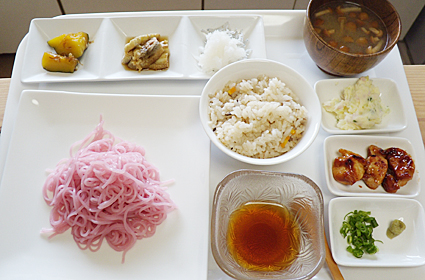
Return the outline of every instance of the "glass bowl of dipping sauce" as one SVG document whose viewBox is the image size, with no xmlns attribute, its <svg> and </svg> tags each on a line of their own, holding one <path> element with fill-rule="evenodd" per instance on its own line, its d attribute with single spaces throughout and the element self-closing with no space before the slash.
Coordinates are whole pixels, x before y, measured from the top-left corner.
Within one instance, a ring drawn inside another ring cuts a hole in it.
<svg viewBox="0 0 425 280">
<path fill-rule="evenodd" d="M 311 180 L 304 175 L 276 172 L 249 170 L 240 170 L 229 174 L 219 183 L 216 189 L 213 202 L 211 226 L 211 243 L 212 253 L 219 267 L 228 275 L 236 279 L 310 279 L 316 275 L 323 265 L 325 260 L 324 226 L 323 219 L 323 198 L 320 188 Z"/>
</svg>

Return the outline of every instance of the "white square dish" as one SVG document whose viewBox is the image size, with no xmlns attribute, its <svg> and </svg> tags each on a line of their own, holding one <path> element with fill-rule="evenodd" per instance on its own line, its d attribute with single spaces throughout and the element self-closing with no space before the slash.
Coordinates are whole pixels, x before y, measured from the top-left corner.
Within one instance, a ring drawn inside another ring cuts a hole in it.
<svg viewBox="0 0 425 280">
<path fill-rule="evenodd" d="M 395 193 L 387 193 L 381 185 L 375 190 L 368 188 L 362 180 L 358 181 L 353 185 L 350 186 L 339 183 L 333 178 L 332 169 L 333 162 L 335 158 L 341 156 L 338 150 L 342 148 L 358 154 L 366 158 L 367 156 L 367 148 L 372 144 L 384 149 L 391 147 L 397 147 L 405 150 L 415 161 L 416 157 L 414 148 L 408 139 L 396 137 L 359 135 L 334 135 L 326 138 L 324 142 L 324 161 L 326 181 L 328 188 L 333 194 L 341 196 L 379 196 L 400 197 L 411 198 L 417 196 L 420 190 L 420 172 L 418 169 L 418 165 L 415 166 L 415 173 L 412 179 L 406 185 L 402 187 Z"/>
<path fill-rule="evenodd" d="M 101 57 L 102 47 L 101 36 L 99 35 L 103 18 L 57 19 L 33 19 L 31 22 L 28 35 L 28 45 L 32 46 L 26 49 L 24 57 L 24 65 L 21 76 L 21 81 L 24 83 L 59 82 L 92 81 L 99 79 L 101 65 Z M 44 52 L 51 52 L 55 53 L 54 49 L 47 44 L 47 41 L 62 34 L 79 32 L 81 31 L 88 34 L 90 44 L 82 56 L 79 60 L 80 62 L 76 71 L 73 73 L 50 72 L 42 68 L 42 59 Z"/>
<path fill-rule="evenodd" d="M 183 16 L 144 16 L 142 17 L 116 17 L 108 19 L 107 29 L 108 31 L 105 41 L 108 46 L 108 50 L 103 58 L 102 77 L 106 80 L 129 80 L 152 79 L 179 79 L 183 78 L 187 52 L 185 48 L 185 42 L 189 37 L 185 30 Z M 159 70 L 155 71 L 149 70 L 144 70 L 140 72 L 127 69 L 121 63 L 124 53 L 124 47 L 128 40 L 134 37 L 152 33 L 158 33 L 168 39 L 170 52 L 169 61 L 169 68 L 165 70 Z"/>
<path fill-rule="evenodd" d="M 420 266 L 425 264 L 425 244 L 422 239 L 425 234 L 425 223 L 424 210 L 421 204 L 416 200 L 401 198 L 362 198 L 346 197 L 344 198 L 334 198 L 329 203 L 329 230 L 331 250 L 333 257 L 338 264 L 343 266 L 364 267 L 407 267 Z M 380 240 L 384 243 L 376 242 L 375 243 L 379 250 L 375 255 L 364 254 L 361 258 L 356 258 L 346 250 L 347 242 L 340 233 L 340 229 L 346 213 L 356 210 L 371 211 L 370 216 L 374 217 L 378 223 L 378 227 L 374 228 L 372 237 L 376 240 Z M 386 232 L 391 222 L 396 219 L 400 219 L 406 225 L 406 229 L 398 236 L 392 239 L 386 237 Z"/>
<path fill-rule="evenodd" d="M 227 15 L 225 16 L 189 16 L 188 18 L 190 23 L 188 27 L 188 33 L 192 35 L 189 42 L 186 47 L 190 55 L 188 61 L 188 75 L 192 78 L 203 78 L 208 79 L 213 75 L 204 73 L 198 64 L 198 60 L 201 53 L 201 47 L 204 47 L 206 42 L 206 34 L 207 30 L 216 29 L 226 24 L 230 30 L 239 32 L 241 33 L 246 44 L 246 49 L 252 50 L 247 59 L 258 58 L 266 58 L 264 26 L 262 17 L 257 15 Z"/>
<path fill-rule="evenodd" d="M 140 279 L 142 274 L 144 279 L 207 279 L 209 219 L 209 165 L 210 143 L 203 130 L 198 117 L 199 96 L 159 96 L 75 93 L 29 90 L 22 93 L 0 189 L 0 222 L 2 226 L 0 233 L 0 275 L 8 279 L 20 278 L 31 279 L 57 279 L 59 274 L 71 279 Z M 105 241 L 97 252 L 79 249 L 69 230 L 49 240 L 47 236 L 39 234 L 42 228 L 50 228 L 49 218 L 51 209 L 43 199 L 42 188 L 47 176 L 46 169 L 53 169 L 61 159 L 69 157 L 69 149 L 74 142 L 84 139 L 97 126 L 101 113 L 105 122 L 103 126 L 117 137 L 144 147 L 146 151 L 146 159 L 159 169 L 161 180 L 175 179 L 167 190 L 177 207 L 156 230 L 152 237 L 140 240 L 126 253 L 125 262 L 121 264 L 122 252 L 115 252 Z"/>
<path fill-rule="evenodd" d="M 369 129 L 353 130 L 343 130 L 336 127 L 336 119 L 334 114 L 326 111 L 323 107 L 323 103 L 335 98 L 339 98 L 344 89 L 349 86 L 354 84 L 359 78 L 339 78 L 337 79 L 329 79 L 317 81 L 314 87 L 322 106 L 322 128 L 329 133 L 334 134 L 357 134 L 378 133 L 382 133 L 400 131 L 407 127 L 407 120 L 404 113 L 402 102 L 396 83 L 392 79 L 378 78 L 371 78 L 373 85 L 377 86 L 381 93 L 381 102 L 384 107 L 388 106 L 390 110 L 389 114 L 383 117 L 382 122 Z"/>
</svg>

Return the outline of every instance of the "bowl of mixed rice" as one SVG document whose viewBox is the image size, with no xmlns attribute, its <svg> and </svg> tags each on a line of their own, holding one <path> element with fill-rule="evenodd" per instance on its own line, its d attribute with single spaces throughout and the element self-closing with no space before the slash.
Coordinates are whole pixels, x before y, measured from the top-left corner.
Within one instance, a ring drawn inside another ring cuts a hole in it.
<svg viewBox="0 0 425 280">
<path fill-rule="evenodd" d="M 299 155 L 309 147 L 317 136 L 320 127 L 321 115 L 321 106 L 318 98 L 309 82 L 301 75 L 291 68 L 281 63 L 265 59 L 247 59 L 230 64 L 213 75 L 204 87 L 201 97 L 199 110 L 202 124 L 204 129 L 211 140 L 219 149 L 228 155 L 240 161 L 256 165 L 272 165 L 288 161 Z"/>
</svg>

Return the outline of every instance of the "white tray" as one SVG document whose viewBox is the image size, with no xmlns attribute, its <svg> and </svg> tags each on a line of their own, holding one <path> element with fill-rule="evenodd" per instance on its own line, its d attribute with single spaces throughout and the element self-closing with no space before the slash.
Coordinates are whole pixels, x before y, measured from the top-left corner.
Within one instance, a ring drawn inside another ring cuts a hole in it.
<svg viewBox="0 0 425 280">
<path fill-rule="evenodd" d="M 183 92 L 187 95 L 199 95 L 207 80 L 179 80 L 157 81 L 153 80 L 108 82 L 21 84 L 21 76 L 23 65 L 23 57 L 27 44 L 26 37 L 22 42 L 17 52 L 3 124 L 0 147 L 0 170 L 3 170 L 17 111 L 20 94 L 25 89 L 63 90 L 81 92 L 105 93 L 146 94 L 152 93 L 168 95 L 179 94 Z M 208 15 L 253 14 L 262 15 L 265 29 L 265 37 L 267 58 L 275 60 L 286 64 L 305 76 L 312 86 L 320 79 L 335 78 L 325 74 L 317 68 L 305 49 L 302 37 L 302 28 L 305 16 L 305 11 L 266 10 L 245 11 L 186 11 L 164 12 L 128 13 L 107 14 L 108 17 L 138 16 L 147 15 L 168 15 L 172 16 L 185 15 Z M 330 135 L 321 129 L 315 141 L 306 152 L 289 162 L 274 166 L 254 166 L 236 161 L 226 155 L 213 145 L 211 147 L 210 176 L 210 200 L 218 182 L 232 171 L 244 168 L 301 173 L 312 179 L 322 189 L 325 202 L 325 209 L 327 209 L 329 200 L 335 196 L 328 190 L 325 177 L 323 145 L 324 139 Z M 423 171 L 425 164 L 425 152 L 413 103 L 397 46 L 379 65 L 363 74 L 376 78 L 389 78 L 396 82 L 402 98 L 408 124 L 406 129 L 401 132 L 385 133 L 380 135 L 394 136 L 407 138 L 415 148 L 416 154 L 416 163 Z M 341 267 L 342 274 L 348 279 L 369 279 L 371 274 L 376 279 L 401 279 L 406 275 L 413 279 L 421 279 L 425 273 L 425 266 L 410 268 L 366 268 Z M 208 280 L 231 279 L 219 269 L 209 252 L 208 261 Z M 313 279 L 332 279 L 326 266 Z M 105 17 L 105 14 L 92 14 L 90 15 L 69 15 L 61 18 Z M 425 192 L 420 192 L 416 198 L 423 206 L 425 203 Z M 326 210 L 326 229 L 328 223 Z"/>
</svg>

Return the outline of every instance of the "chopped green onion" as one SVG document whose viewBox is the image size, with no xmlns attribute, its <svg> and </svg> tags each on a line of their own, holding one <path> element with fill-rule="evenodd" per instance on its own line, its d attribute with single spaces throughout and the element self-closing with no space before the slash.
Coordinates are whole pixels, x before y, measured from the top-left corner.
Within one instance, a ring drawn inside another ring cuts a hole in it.
<svg viewBox="0 0 425 280">
<path fill-rule="evenodd" d="M 374 254 L 378 252 L 378 248 L 375 244 L 375 242 L 383 242 L 379 240 L 376 240 L 372 237 L 373 229 L 379 226 L 375 218 L 370 216 L 371 212 L 369 211 L 355 210 L 346 214 L 340 230 L 340 234 L 345 238 L 347 238 L 347 243 L 350 245 L 347 247 L 347 251 L 357 258 L 361 258 L 364 253 L 370 254 Z"/>
</svg>

